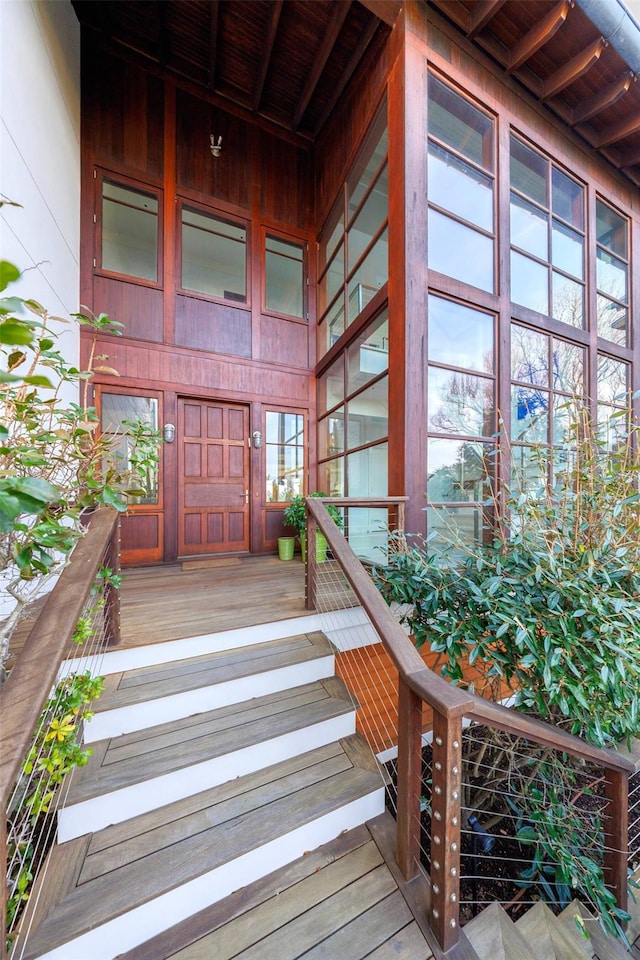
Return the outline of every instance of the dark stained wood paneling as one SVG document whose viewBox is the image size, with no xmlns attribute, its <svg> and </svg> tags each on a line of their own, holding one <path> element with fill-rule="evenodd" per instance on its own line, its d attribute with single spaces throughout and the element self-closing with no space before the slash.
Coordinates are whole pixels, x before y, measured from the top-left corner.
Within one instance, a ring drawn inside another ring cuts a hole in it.
<svg viewBox="0 0 640 960">
<path fill-rule="evenodd" d="M 161 343 L 163 339 L 163 296 L 161 290 L 99 276 L 94 276 L 94 295 L 92 308 L 95 313 L 104 312 L 113 320 L 124 324 L 123 336 L 132 337 Z"/>
<path fill-rule="evenodd" d="M 251 315 L 248 311 L 239 310 L 227 305 L 215 303 L 185 296 L 176 296 L 175 341 L 177 345 L 209 351 L 218 354 L 228 354 L 244 357 L 251 357 Z"/>
<path fill-rule="evenodd" d="M 152 549 L 159 545 L 158 515 L 129 514 L 122 517 L 121 536 L 121 546 L 123 551 L 136 551 L 147 548 Z"/>
<path fill-rule="evenodd" d="M 308 368 L 308 352 L 309 330 L 308 325 L 269 316 L 262 316 L 260 320 L 261 328 L 261 359 L 267 362 L 273 362 L 285 364 L 289 366 L 304 368 Z"/>
<path fill-rule="evenodd" d="M 303 231 L 313 231 L 312 159 L 309 152 L 298 148 L 288 143 L 269 136 L 263 132 L 260 136 L 260 153 L 261 211 L 264 218 L 282 223 Z"/>
<path fill-rule="evenodd" d="M 292 528 L 284 526 L 283 519 L 283 514 L 284 510 L 269 509 L 264 511 L 264 533 L 265 545 L 271 545 L 275 546 L 278 538 L 284 536 L 292 536 L 293 532 Z"/>
<path fill-rule="evenodd" d="M 177 181 L 178 186 L 242 208 L 250 207 L 252 182 L 255 130 L 240 119 L 186 93 L 178 90 L 176 101 L 176 125 Z M 222 151 L 220 157 L 214 159 L 210 150 L 210 134 L 222 137 Z"/>
<path fill-rule="evenodd" d="M 155 179 L 161 178 L 163 171 L 163 81 L 135 65 L 98 51 L 88 42 L 83 45 L 82 100 L 83 141 L 90 144 L 96 158 L 103 164 L 137 172 L 143 171 Z"/>
</svg>

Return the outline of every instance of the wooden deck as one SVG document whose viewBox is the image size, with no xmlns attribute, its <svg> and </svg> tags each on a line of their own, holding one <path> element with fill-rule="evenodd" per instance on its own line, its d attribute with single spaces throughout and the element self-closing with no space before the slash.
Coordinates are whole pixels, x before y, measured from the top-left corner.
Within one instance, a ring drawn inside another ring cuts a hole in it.
<svg viewBox="0 0 640 960">
<path fill-rule="evenodd" d="M 304 567 L 297 557 L 292 561 L 281 561 L 275 556 L 246 556 L 184 562 L 180 564 L 125 569 L 121 592 L 121 625 L 123 646 L 137 646 L 195 636 L 306 615 L 304 595 Z"/>
</svg>

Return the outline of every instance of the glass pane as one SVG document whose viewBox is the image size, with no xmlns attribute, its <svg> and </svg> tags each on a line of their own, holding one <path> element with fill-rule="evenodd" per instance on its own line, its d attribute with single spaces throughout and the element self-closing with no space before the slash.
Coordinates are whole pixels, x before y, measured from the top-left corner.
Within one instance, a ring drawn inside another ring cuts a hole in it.
<svg viewBox="0 0 640 960">
<path fill-rule="evenodd" d="M 597 365 L 597 394 L 599 402 L 614 403 L 620 406 L 627 406 L 628 401 L 629 365 L 604 355 L 599 355 Z"/>
<path fill-rule="evenodd" d="M 549 448 L 532 447 L 519 445 L 514 445 L 511 450 L 511 465 L 512 483 L 517 490 L 525 493 L 536 494 L 539 490 L 547 471 L 547 466 L 550 455 Z"/>
<path fill-rule="evenodd" d="M 347 445 L 350 449 L 388 437 L 388 378 L 384 377 L 355 397 L 348 401 L 348 424 Z"/>
<path fill-rule="evenodd" d="M 320 242 L 319 261 L 321 271 L 331 258 L 335 251 L 344 234 L 344 211 L 343 206 L 344 200 L 342 195 L 330 216 L 322 232 L 322 236 Z"/>
<path fill-rule="evenodd" d="M 348 251 L 348 271 L 351 271 L 371 241 L 373 237 L 387 218 L 388 208 L 388 180 L 387 169 L 386 165 L 375 185 L 357 216 L 349 228 L 347 241 Z"/>
<path fill-rule="evenodd" d="M 552 417 L 552 442 L 558 445 L 568 443 L 570 438 L 570 425 L 576 423 L 577 412 L 575 403 L 565 398 L 560 397 L 554 400 L 554 405 Z"/>
<path fill-rule="evenodd" d="M 341 407 L 329 416 L 319 422 L 319 457 L 324 458 L 331 457 L 344 452 L 345 447 L 344 442 L 344 408 Z"/>
<path fill-rule="evenodd" d="M 545 387 L 549 385 L 549 338 L 545 335 L 513 323 L 511 330 L 511 379 Z"/>
<path fill-rule="evenodd" d="M 623 412 L 618 408 L 612 407 L 605 404 L 598 404 L 597 410 L 598 424 L 598 434 L 599 438 L 605 445 L 607 449 L 613 450 L 625 444 L 628 436 L 629 424 L 629 418 L 627 413 Z"/>
<path fill-rule="evenodd" d="M 267 411 L 266 416 L 266 443 L 291 444 L 302 446 L 304 442 L 304 418 L 301 414 Z"/>
<path fill-rule="evenodd" d="M 318 380 L 318 404 L 320 413 L 326 412 L 344 400 L 345 394 L 344 365 L 343 357 L 341 355 Z"/>
<path fill-rule="evenodd" d="M 494 291 L 494 260 L 493 256 L 494 244 L 493 240 L 481 235 L 475 230 L 451 219 L 434 210 L 429 210 L 428 221 L 428 262 L 429 268 L 489 292 Z"/>
<path fill-rule="evenodd" d="M 511 388 L 511 440 L 516 441 L 526 441 L 530 443 L 543 443 L 548 441 L 548 428 L 549 396 L 548 392 L 516 386 Z"/>
<path fill-rule="evenodd" d="M 158 202 L 157 197 L 105 181 L 103 183 L 102 214 L 102 269 L 157 282 L 158 276 Z"/>
<path fill-rule="evenodd" d="M 488 170 L 493 170 L 493 120 L 440 81 L 430 74 L 428 84 L 428 132 L 472 161 Z"/>
<path fill-rule="evenodd" d="M 266 502 L 288 502 L 295 496 L 303 492 L 304 456 L 304 451 L 302 447 L 290 446 L 267 446 L 265 451 L 266 461 Z"/>
<path fill-rule="evenodd" d="M 614 253 L 625 259 L 627 258 L 627 220 L 601 201 L 596 200 L 596 238 L 598 243 L 606 247 Z"/>
<path fill-rule="evenodd" d="M 562 172 L 554 167 L 552 171 L 552 203 L 553 213 L 581 230 L 584 226 L 584 190 L 582 186 Z"/>
<path fill-rule="evenodd" d="M 554 391 L 565 393 L 571 396 L 582 396 L 584 392 L 584 348 L 554 338 L 552 342 L 552 364 L 553 374 L 552 381 Z"/>
<path fill-rule="evenodd" d="M 182 279 L 181 284 L 183 288 L 242 303 L 246 303 L 246 228 L 183 207 L 182 222 Z"/>
<path fill-rule="evenodd" d="M 428 348 L 429 360 L 488 373 L 494 372 L 494 317 L 488 314 L 436 296 L 428 296 Z"/>
<path fill-rule="evenodd" d="M 385 126 L 371 152 L 355 165 L 347 183 L 348 193 L 348 212 L 349 218 L 359 204 L 380 165 L 387 154 L 388 144 L 387 130 Z M 384 115 L 379 115 L 374 123 L 380 125 L 384 120 Z"/>
<path fill-rule="evenodd" d="M 547 268 L 512 250 L 511 255 L 511 301 L 543 314 L 549 314 L 548 289 L 548 272 Z"/>
<path fill-rule="evenodd" d="M 346 525 L 348 541 L 351 547 L 359 558 L 381 563 L 387 562 L 388 554 L 388 534 L 387 530 L 388 518 L 388 513 L 386 509 L 367 508 L 352 508 L 348 508 Z"/>
<path fill-rule="evenodd" d="M 548 186 L 547 179 L 548 161 L 542 156 L 528 147 L 518 139 L 511 136 L 511 153 L 510 164 L 511 186 L 548 210 Z"/>
<path fill-rule="evenodd" d="M 348 289 L 348 325 L 352 323 L 364 308 L 373 298 L 379 289 L 388 281 L 388 231 L 385 230 L 349 282 Z"/>
<path fill-rule="evenodd" d="M 319 308 L 321 314 L 326 308 L 338 291 L 344 285 L 344 248 L 341 243 L 327 271 L 320 281 L 319 288 Z"/>
<path fill-rule="evenodd" d="M 327 492 L 330 496 L 341 497 L 345 495 L 344 474 L 344 460 L 341 456 L 337 458 L 318 465 L 318 480 L 319 488 Z"/>
<path fill-rule="evenodd" d="M 348 347 L 348 384 L 347 391 L 350 395 L 374 377 L 385 371 L 388 367 L 388 314 L 386 310 Z"/>
<path fill-rule="evenodd" d="M 428 444 L 427 459 L 428 465 L 427 478 L 427 499 L 433 503 L 483 501 L 490 495 L 490 480 L 493 470 L 492 459 L 489 455 L 493 447 L 485 444 L 451 440 L 429 439 Z"/>
<path fill-rule="evenodd" d="M 597 299 L 597 328 L 598 336 L 619 344 L 628 345 L 628 312 L 626 308 L 598 294 Z"/>
<path fill-rule="evenodd" d="M 627 266 L 621 261 L 605 251 L 598 248 L 596 267 L 598 290 L 625 303 L 627 302 Z"/>
<path fill-rule="evenodd" d="M 495 430 L 494 379 L 481 378 L 459 371 L 451 371 L 433 367 L 428 368 L 428 430 L 442 433 L 456 433 L 475 436 L 491 436 Z"/>
<path fill-rule="evenodd" d="M 428 197 L 430 201 L 491 232 L 493 231 L 493 183 L 492 179 L 479 173 L 476 169 L 456 158 L 453 155 L 432 143 L 429 147 L 428 166 Z"/>
<path fill-rule="evenodd" d="M 265 305 L 266 309 L 300 318 L 304 316 L 303 294 L 304 290 L 304 263 L 303 248 L 297 244 L 292 244 L 267 236 L 265 259 L 266 285 Z"/>
<path fill-rule="evenodd" d="M 344 331 L 345 325 L 344 294 L 341 294 L 329 311 L 323 325 L 326 330 L 327 337 L 327 341 L 322 352 L 328 350 L 337 341 Z"/>
<path fill-rule="evenodd" d="M 575 277 L 584 279 L 584 240 L 581 235 L 554 220 L 552 226 L 552 262 L 554 266 Z"/>
<path fill-rule="evenodd" d="M 437 535 L 435 540 L 445 544 L 455 544 L 459 543 L 476 544 L 491 538 L 489 523 L 485 522 L 484 513 L 481 507 L 450 507 L 426 508 L 428 533 Z"/>
<path fill-rule="evenodd" d="M 511 195 L 510 215 L 511 244 L 521 248 L 543 260 L 548 261 L 548 222 L 547 215 L 532 205 L 513 194 Z"/>
<path fill-rule="evenodd" d="M 388 486 L 388 443 L 383 443 L 351 454 L 346 459 L 349 497 L 387 496 Z"/>
<path fill-rule="evenodd" d="M 553 301 L 552 314 L 554 318 L 575 327 L 582 328 L 584 324 L 584 286 L 553 271 L 552 278 L 552 289 Z"/>
<path fill-rule="evenodd" d="M 101 397 L 101 426 L 103 433 L 113 435 L 113 450 L 117 458 L 131 471 L 136 465 L 136 453 L 134 444 L 126 432 L 130 425 L 142 425 L 150 431 L 158 430 L 158 399 L 138 396 L 103 393 Z M 141 487 L 145 494 L 127 497 L 128 502 L 135 504 L 157 504 L 159 496 L 158 481 L 158 467 L 157 463 L 144 468 L 142 478 L 136 474 L 134 483 L 136 487 Z"/>
</svg>

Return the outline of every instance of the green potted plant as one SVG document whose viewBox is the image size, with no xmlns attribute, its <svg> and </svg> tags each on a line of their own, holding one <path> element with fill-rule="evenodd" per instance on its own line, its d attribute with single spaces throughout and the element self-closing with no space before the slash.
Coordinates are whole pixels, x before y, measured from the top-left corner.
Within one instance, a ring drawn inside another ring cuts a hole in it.
<svg viewBox="0 0 640 960">
<path fill-rule="evenodd" d="M 283 519 L 284 525 L 294 527 L 301 544 L 302 561 L 306 562 L 306 517 L 305 496 L 299 494 L 294 497 L 284 512 Z M 318 530 L 316 537 L 316 562 L 322 562 L 326 559 L 327 545 L 324 535 Z M 327 510 L 338 527 L 343 529 L 343 518 L 337 507 L 332 504 L 326 504 Z M 329 496 L 323 492 L 317 491 L 308 495 L 321 498 Z"/>
</svg>

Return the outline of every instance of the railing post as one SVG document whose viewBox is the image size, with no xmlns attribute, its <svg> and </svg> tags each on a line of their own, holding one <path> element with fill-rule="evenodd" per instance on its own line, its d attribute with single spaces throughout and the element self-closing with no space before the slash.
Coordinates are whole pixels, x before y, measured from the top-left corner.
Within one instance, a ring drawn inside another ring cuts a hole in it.
<svg viewBox="0 0 640 960">
<path fill-rule="evenodd" d="M 434 709 L 433 730 L 431 815 L 431 880 L 430 925 L 443 951 L 447 952 L 458 941 L 459 929 L 460 850 L 461 834 L 461 801 L 462 725 L 460 716 L 448 717 Z"/>
<path fill-rule="evenodd" d="M 121 643 L 120 606 L 120 589 L 108 581 L 105 588 L 105 637 L 107 645 L 115 646 Z M 120 552 L 120 520 L 119 517 L 114 527 L 107 552 L 106 561 L 114 575 L 119 576 L 121 571 Z"/>
<path fill-rule="evenodd" d="M 626 911 L 628 903 L 628 882 L 627 875 L 628 853 L 628 774 L 623 771 L 608 769 L 605 773 L 605 795 L 607 802 L 604 820 L 604 877 L 607 887 L 615 893 L 617 907 Z"/>
<path fill-rule="evenodd" d="M 305 599 L 306 610 L 316 610 L 317 582 L 318 567 L 316 554 L 317 524 L 315 518 L 307 511 L 306 558 Z"/>
<path fill-rule="evenodd" d="M 408 880 L 415 876 L 420 858 L 420 802 L 422 775 L 422 701 L 400 677 L 399 682 L 398 725 L 397 819 L 397 861 L 404 878 Z"/>
</svg>

